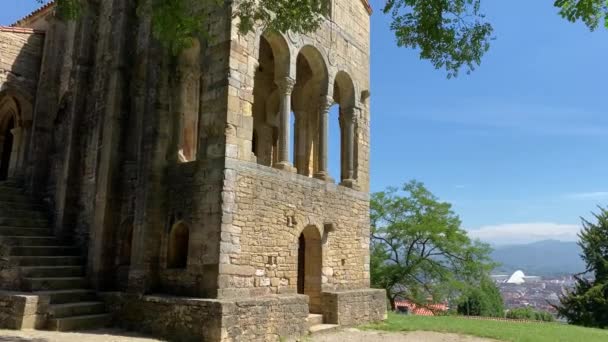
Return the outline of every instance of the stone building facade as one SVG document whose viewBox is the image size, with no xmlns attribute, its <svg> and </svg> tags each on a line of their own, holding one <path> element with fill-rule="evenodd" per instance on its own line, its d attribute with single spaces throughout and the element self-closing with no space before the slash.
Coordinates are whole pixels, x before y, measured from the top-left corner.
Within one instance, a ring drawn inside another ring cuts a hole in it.
<svg viewBox="0 0 608 342">
<path fill-rule="evenodd" d="M 191 46 L 175 57 L 153 38 L 147 3 L 133 0 L 85 1 L 77 21 L 60 21 L 51 3 L 10 27 L 0 27 L 0 177 L 20 186 L 47 210 L 52 236 L 78 250 L 85 269 L 83 283 L 101 298 L 114 324 L 180 340 L 229 341 L 273 340 L 305 334 L 314 316 L 329 324 L 352 325 L 384 319 L 386 308 L 384 291 L 370 290 L 369 153 L 370 7 L 366 0 L 331 0 L 331 12 L 315 34 L 265 32 L 260 29 L 246 35 L 239 33 L 230 0 L 220 7 L 202 8 L 208 22 L 208 38 L 193 37 Z M 18 262 L 12 262 L 9 245 L 6 264 L 0 272 L 0 286 L 7 290 L 24 291 L 24 271 Z M 340 136 L 340 156 L 328 156 L 329 135 Z M 329 158 L 340 158 L 341 174 L 329 175 Z M 45 306 L 30 310 L 37 318 L 36 326 L 45 326 Z M 340 131 L 330 132 L 329 120 L 339 120 Z M 45 303 L 43 292 L 38 300 L 28 302 Z M 204 2 L 192 1 L 193 8 Z"/>
</svg>

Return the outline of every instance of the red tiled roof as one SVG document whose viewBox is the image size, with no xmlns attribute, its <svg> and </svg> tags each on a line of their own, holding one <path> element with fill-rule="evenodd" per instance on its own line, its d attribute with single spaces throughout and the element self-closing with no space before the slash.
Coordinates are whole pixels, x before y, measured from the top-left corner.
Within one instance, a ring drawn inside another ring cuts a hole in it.
<svg viewBox="0 0 608 342">
<path fill-rule="evenodd" d="M 17 33 L 38 34 L 43 34 L 46 32 L 39 30 L 35 30 L 30 28 L 26 28 L 10 26 L 0 26 L 0 31 L 3 32 Z"/>
<path fill-rule="evenodd" d="M 373 13 L 373 10 L 370 3 L 369 4 L 369 0 L 361 0 L 363 4 L 366 8 L 366 9 L 370 15 Z"/>
<path fill-rule="evenodd" d="M 25 22 L 45 14 L 55 6 L 55 0 L 50 1 L 31 13 L 15 22 L 11 26 L 18 26 L 22 25 Z"/>
<path fill-rule="evenodd" d="M 408 308 L 408 310 L 411 314 L 421 316 L 435 316 L 435 313 L 440 312 L 444 312 L 448 310 L 447 305 L 443 304 L 431 304 L 424 306 L 420 306 L 408 301 L 396 301 L 395 304 L 396 308 L 403 307 Z"/>
</svg>

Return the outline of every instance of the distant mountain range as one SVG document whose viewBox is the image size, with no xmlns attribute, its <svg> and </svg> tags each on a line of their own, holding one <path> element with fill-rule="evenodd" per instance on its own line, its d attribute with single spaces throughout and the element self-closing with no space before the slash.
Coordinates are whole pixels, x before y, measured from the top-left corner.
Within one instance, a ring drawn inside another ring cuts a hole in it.
<svg viewBox="0 0 608 342">
<path fill-rule="evenodd" d="M 567 242 L 552 240 L 548 240 L 522 245 L 495 246 L 491 257 L 497 262 L 503 264 L 493 271 L 494 274 L 511 274 L 518 270 L 522 270 L 526 275 L 551 276 L 567 275 L 579 273 L 585 270 L 585 265 L 582 259 L 580 258 L 581 250 L 576 242 Z"/>
</svg>

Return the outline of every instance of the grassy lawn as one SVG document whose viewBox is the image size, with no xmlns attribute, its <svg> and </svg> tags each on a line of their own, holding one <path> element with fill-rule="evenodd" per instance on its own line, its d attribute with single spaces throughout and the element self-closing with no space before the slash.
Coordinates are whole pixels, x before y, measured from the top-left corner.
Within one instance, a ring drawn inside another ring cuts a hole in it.
<svg viewBox="0 0 608 342">
<path fill-rule="evenodd" d="M 429 317 L 389 314 L 389 319 L 383 323 L 365 326 L 364 329 L 382 330 L 395 332 L 402 331 L 430 331 L 462 334 L 496 339 L 504 341 L 525 342 L 553 342 L 557 341 L 608 342 L 608 330 L 592 329 L 554 323 L 518 323 L 495 321 L 473 320 L 456 317 Z"/>
</svg>

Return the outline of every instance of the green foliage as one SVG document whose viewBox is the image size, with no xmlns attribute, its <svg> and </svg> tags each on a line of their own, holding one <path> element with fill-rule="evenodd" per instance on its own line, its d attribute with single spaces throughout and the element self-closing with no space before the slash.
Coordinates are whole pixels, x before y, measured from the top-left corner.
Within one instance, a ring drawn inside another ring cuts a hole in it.
<svg viewBox="0 0 608 342">
<path fill-rule="evenodd" d="M 481 0 L 386 0 L 383 12 L 390 15 L 393 20 L 390 27 L 395 34 L 398 46 L 419 49 L 419 58 L 430 61 L 437 69 L 445 68 L 448 77 L 457 76 L 460 70 L 465 69 L 468 74 L 479 65 L 483 56 L 488 50 L 492 39 L 493 29 L 481 11 Z M 304 33 L 315 31 L 323 21 L 330 9 L 330 0 L 237 0 L 233 16 L 238 19 L 240 32 L 244 33 L 252 31 L 256 24 L 266 29 L 282 32 L 290 31 Z M 175 53 L 188 46 L 191 38 L 197 36 L 207 36 L 207 27 L 208 17 L 202 14 L 200 9 L 212 6 L 222 7 L 231 2 L 224 0 L 140 0 L 139 13 L 152 13 L 155 37 L 163 43 Z M 562 16 L 571 22 L 581 20 L 592 29 L 596 29 L 601 21 L 608 27 L 608 0 L 554 0 L 554 5 L 559 9 Z M 75 19 L 81 11 L 82 0 L 57 0 L 59 12 L 65 19 Z M 41 3 L 49 0 L 35 0 Z"/>
<path fill-rule="evenodd" d="M 581 275 L 577 275 L 575 288 L 569 293 L 560 298 L 560 306 L 556 307 L 559 314 L 573 324 L 593 327 L 608 328 L 608 210 L 599 207 L 599 214 L 594 214 L 596 221 L 593 223 L 583 219 L 582 223 L 583 228 L 579 235 L 579 245 L 582 250 L 582 257 L 586 264 L 588 273 L 594 274 L 593 280 L 586 278 Z"/>
<path fill-rule="evenodd" d="M 509 310 L 506 315 L 506 318 L 511 319 L 526 320 L 530 320 L 548 322 L 554 322 L 555 320 L 554 316 L 548 312 L 544 311 L 538 311 L 528 307 L 524 308 L 517 308 Z"/>
<path fill-rule="evenodd" d="M 470 239 L 461 227 L 459 218 L 452 212 L 450 203 L 439 202 L 420 182 L 413 181 L 404 185 L 400 190 L 391 187 L 386 191 L 372 194 L 371 205 L 372 243 L 371 270 L 371 279 L 374 286 L 386 289 L 392 308 L 396 298 L 404 298 L 423 305 L 430 299 L 434 301 L 442 301 L 464 290 L 484 277 L 494 266 L 489 257 L 490 249 L 488 245 Z"/>
<path fill-rule="evenodd" d="M 465 66 L 468 74 L 480 63 L 483 55 L 488 51 L 492 37 L 493 29 L 491 25 L 485 21 L 485 17 L 480 10 L 481 0 L 387 0 L 383 12 L 391 14 L 393 20 L 391 27 L 396 36 L 398 46 L 420 49 L 420 58 L 428 60 L 438 69 L 445 68 L 448 73 L 448 78 L 458 75 L 459 70 Z"/>
<path fill-rule="evenodd" d="M 580 20 L 584 22 L 591 30 L 595 30 L 603 20 L 604 26 L 608 29 L 608 0 L 555 0 L 554 5 L 560 9 L 559 14 L 564 18 L 572 22 L 575 22 Z"/>
<path fill-rule="evenodd" d="M 499 290 L 491 280 L 484 276 L 480 282 L 479 286 L 472 287 L 462 295 L 457 307 L 457 312 L 462 315 L 469 316 L 494 317 L 504 317 L 504 303 Z"/>
</svg>

